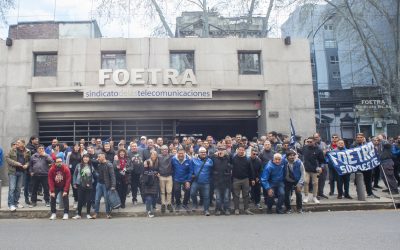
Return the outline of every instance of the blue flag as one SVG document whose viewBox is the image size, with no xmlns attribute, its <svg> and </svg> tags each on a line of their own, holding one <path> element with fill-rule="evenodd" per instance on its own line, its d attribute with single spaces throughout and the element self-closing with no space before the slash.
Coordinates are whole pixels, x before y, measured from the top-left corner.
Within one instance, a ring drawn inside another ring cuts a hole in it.
<svg viewBox="0 0 400 250">
<path fill-rule="evenodd" d="M 295 146 L 296 140 L 296 135 L 294 127 L 292 121 L 291 117 L 290 119 L 290 126 L 291 134 L 289 147 L 292 148 L 296 147 Z"/>
<path fill-rule="evenodd" d="M 380 162 L 376 153 L 373 143 L 370 142 L 366 144 L 355 148 L 344 150 L 336 151 L 332 151 L 328 152 L 328 157 L 335 169 L 339 175 L 348 174 L 360 171 L 365 171 L 370 170 L 380 165 Z"/>
</svg>

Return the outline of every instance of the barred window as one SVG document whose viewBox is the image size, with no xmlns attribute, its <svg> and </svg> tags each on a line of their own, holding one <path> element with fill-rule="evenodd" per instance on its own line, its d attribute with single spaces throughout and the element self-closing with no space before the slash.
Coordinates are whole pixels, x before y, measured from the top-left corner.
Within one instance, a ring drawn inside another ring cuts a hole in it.
<svg viewBox="0 0 400 250">
<path fill-rule="evenodd" d="M 261 74 L 260 56 L 261 52 L 259 51 L 254 52 L 248 51 L 240 51 L 242 52 L 238 52 L 239 70 L 239 74 L 244 75 L 256 75 Z"/>
<path fill-rule="evenodd" d="M 34 76 L 56 76 L 57 74 L 57 53 L 55 52 L 50 52 L 46 53 L 35 53 L 34 56 Z"/>
</svg>

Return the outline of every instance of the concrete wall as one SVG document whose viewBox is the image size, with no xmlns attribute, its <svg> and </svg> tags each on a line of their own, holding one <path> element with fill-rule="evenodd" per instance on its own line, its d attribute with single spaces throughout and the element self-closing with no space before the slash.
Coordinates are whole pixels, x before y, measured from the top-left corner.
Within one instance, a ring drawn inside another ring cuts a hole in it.
<svg viewBox="0 0 400 250">
<path fill-rule="evenodd" d="M 26 90 L 51 92 L 60 90 L 60 88 L 75 89 L 74 82 L 79 82 L 84 86 L 98 86 L 98 71 L 101 67 L 101 51 L 126 51 L 126 62 L 127 68 L 169 68 L 169 50 L 195 50 L 195 72 L 199 87 L 209 87 L 215 90 L 224 91 L 238 91 L 242 90 L 259 91 L 263 97 L 260 107 L 254 108 L 260 110 L 258 121 L 260 134 L 273 130 L 289 134 L 289 119 L 292 118 L 297 134 L 304 136 L 311 135 L 315 130 L 314 109 L 308 40 L 293 40 L 291 45 L 284 45 L 283 39 L 212 39 L 185 38 L 167 39 L 150 38 L 130 39 L 81 39 L 48 39 L 14 40 L 13 46 L 7 48 L 3 41 L 0 46 L 0 114 L 0 135 L 2 148 L 8 148 L 9 143 L 19 137 L 29 138 L 31 134 L 37 133 L 37 122 L 34 111 L 35 107 L 31 99 L 33 94 L 28 94 Z M 58 52 L 57 77 L 33 77 L 33 52 Z M 262 75 L 239 75 L 238 57 L 236 53 L 240 50 L 250 50 L 261 51 L 261 57 Z M 63 105 L 67 107 L 68 103 L 58 106 L 61 113 Z"/>
</svg>

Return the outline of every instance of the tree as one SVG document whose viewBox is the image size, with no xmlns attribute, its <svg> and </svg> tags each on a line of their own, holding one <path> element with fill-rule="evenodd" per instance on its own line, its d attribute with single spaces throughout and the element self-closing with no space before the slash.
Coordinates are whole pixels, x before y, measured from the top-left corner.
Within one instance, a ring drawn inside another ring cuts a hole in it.
<svg viewBox="0 0 400 250">
<path fill-rule="evenodd" d="M 6 16 L 9 10 L 15 7 L 15 0 L 0 0 L 0 23 L 4 23 L 5 24 L 7 23 L 6 18 Z"/>
</svg>

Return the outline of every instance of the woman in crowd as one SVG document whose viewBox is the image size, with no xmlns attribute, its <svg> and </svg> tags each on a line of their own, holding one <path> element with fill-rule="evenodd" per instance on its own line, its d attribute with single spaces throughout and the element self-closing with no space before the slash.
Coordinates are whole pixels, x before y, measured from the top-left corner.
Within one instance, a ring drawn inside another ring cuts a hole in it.
<svg viewBox="0 0 400 250">
<path fill-rule="evenodd" d="M 81 217 L 82 208 L 84 204 L 86 205 L 87 215 L 87 219 L 92 219 L 90 214 L 91 204 L 91 196 L 93 188 L 94 176 L 94 169 L 91 163 L 89 154 L 84 154 L 81 162 L 77 165 L 73 174 L 73 178 L 74 188 L 78 190 L 78 202 L 77 215 L 72 218 L 75 219 L 80 219 Z"/>
<path fill-rule="evenodd" d="M 129 175 L 132 170 L 132 164 L 130 160 L 127 156 L 127 153 L 125 149 L 121 148 L 117 151 L 116 159 L 113 164 L 116 178 L 116 188 L 118 193 L 121 200 L 121 209 L 125 208 L 125 204 L 130 177 Z"/>
<path fill-rule="evenodd" d="M 158 159 L 158 155 L 156 151 L 151 151 L 150 158 L 144 162 L 144 169 L 143 173 L 141 177 L 142 191 L 144 195 L 146 206 L 146 210 L 150 218 L 154 217 L 153 209 L 155 209 L 156 200 L 159 189 L 159 182 L 158 178 L 159 174 L 158 172 L 159 166 Z"/>
</svg>

